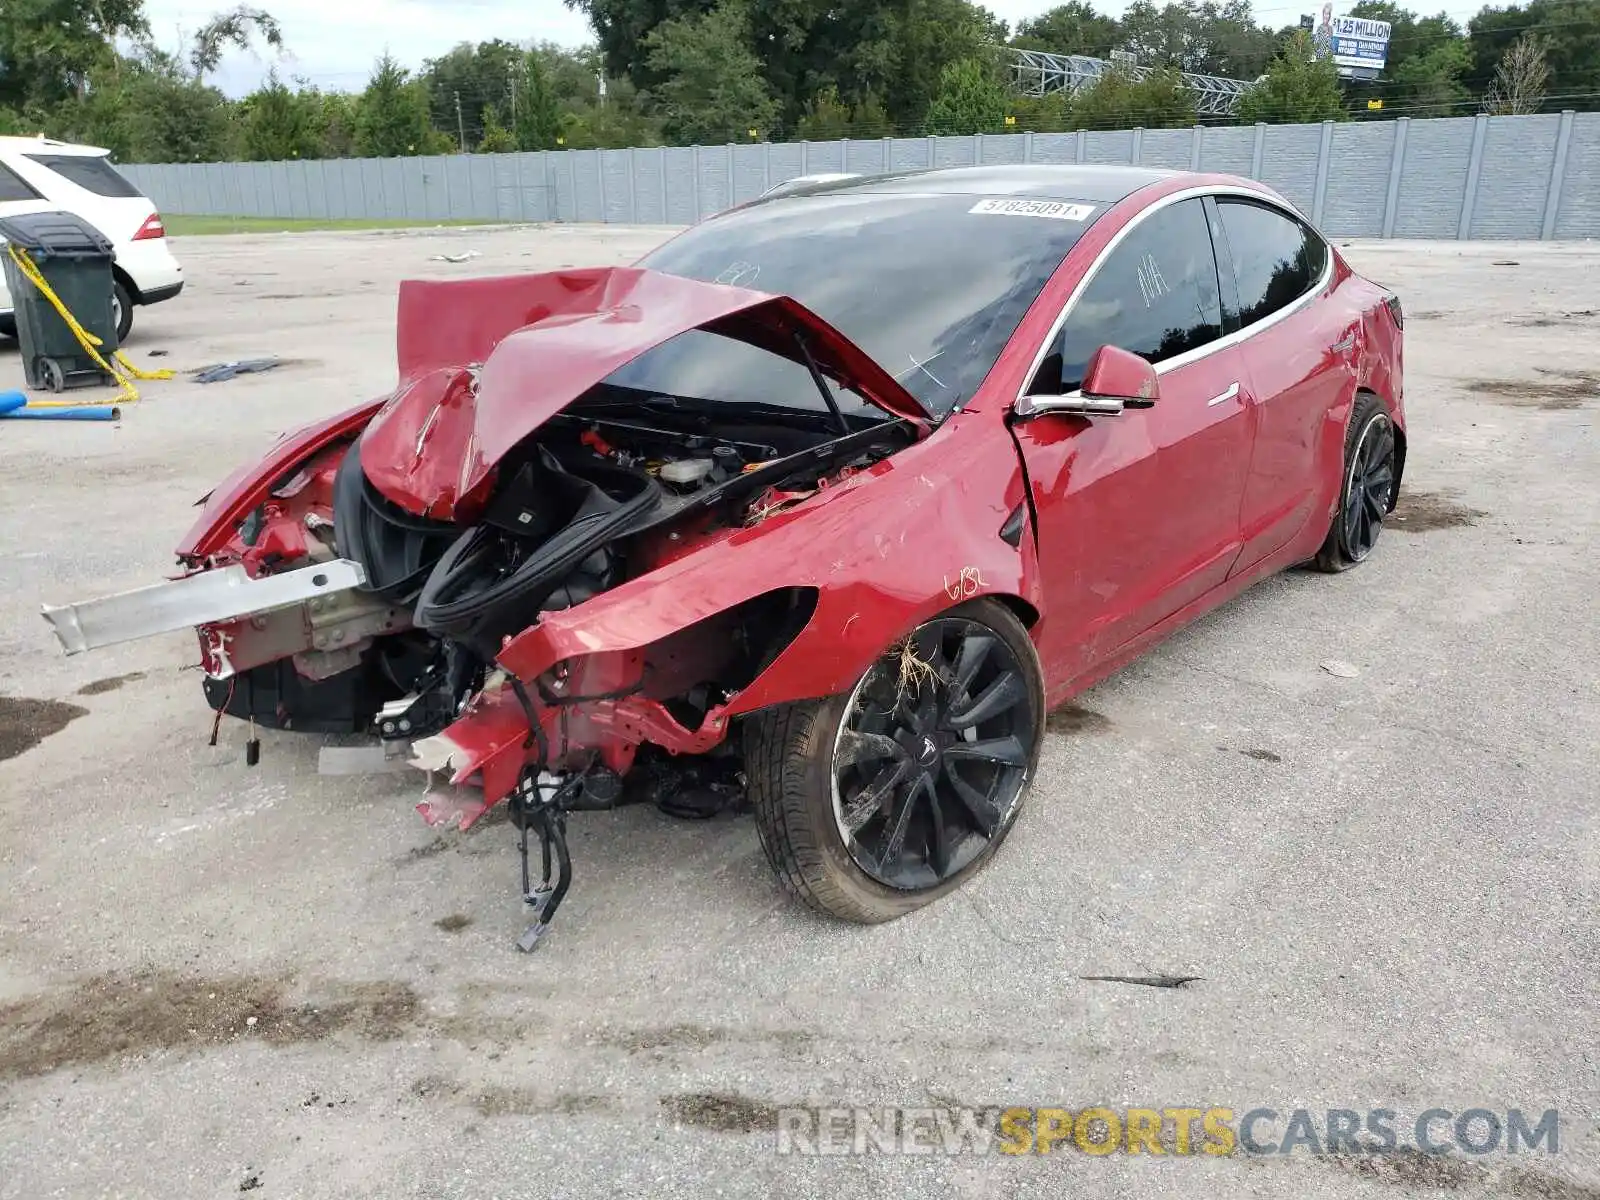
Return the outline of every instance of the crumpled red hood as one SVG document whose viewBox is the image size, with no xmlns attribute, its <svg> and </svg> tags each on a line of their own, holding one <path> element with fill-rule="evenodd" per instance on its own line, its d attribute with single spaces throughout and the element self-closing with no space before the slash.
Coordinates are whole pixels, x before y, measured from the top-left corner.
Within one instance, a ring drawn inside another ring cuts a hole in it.
<svg viewBox="0 0 1600 1200">
<path fill-rule="evenodd" d="M 400 289 L 398 328 L 399 386 L 362 435 L 362 469 L 380 492 L 412 513 L 449 520 L 459 504 L 478 498 L 501 458 L 552 417 L 637 356 L 681 334 L 698 328 L 740 340 L 793 360 L 802 360 L 794 335 L 801 332 L 820 369 L 877 406 L 926 430 L 931 418 L 925 408 L 877 363 L 813 312 L 789 298 L 627 266 L 455 281 L 404 281 Z"/>
</svg>

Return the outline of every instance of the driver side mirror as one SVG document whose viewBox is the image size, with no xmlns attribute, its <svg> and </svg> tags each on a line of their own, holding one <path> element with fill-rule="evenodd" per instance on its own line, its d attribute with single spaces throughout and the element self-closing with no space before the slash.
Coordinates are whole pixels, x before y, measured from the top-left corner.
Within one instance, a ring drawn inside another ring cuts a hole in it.
<svg viewBox="0 0 1600 1200">
<path fill-rule="evenodd" d="M 1110 344 L 1102 346 L 1090 357 L 1078 395 L 1028 395 L 1019 400 L 1014 410 L 1016 415 L 1023 418 L 1057 412 L 1093 415 L 1117 415 L 1128 409 L 1150 409 L 1159 398 L 1159 383 L 1154 367 L 1143 357 Z"/>
</svg>

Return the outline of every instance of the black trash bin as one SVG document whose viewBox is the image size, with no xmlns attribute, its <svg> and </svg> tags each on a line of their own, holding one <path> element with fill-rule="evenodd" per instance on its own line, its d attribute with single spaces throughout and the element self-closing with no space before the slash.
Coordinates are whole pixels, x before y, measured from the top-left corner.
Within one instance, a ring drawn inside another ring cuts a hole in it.
<svg viewBox="0 0 1600 1200">
<path fill-rule="evenodd" d="M 96 228 L 69 212 L 45 212 L 19 215 L 0 220 L 0 238 L 30 259 L 53 291 L 84 330 L 100 339 L 99 356 L 109 362 L 118 345 L 114 307 L 113 246 Z M 15 311 L 15 323 L 28 387 L 60 392 L 73 387 L 110 384 L 114 379 L 96 363 L 51 302 L 17 265 L 6 247 L 0 247 L 0 258 Z"/>
</svg>

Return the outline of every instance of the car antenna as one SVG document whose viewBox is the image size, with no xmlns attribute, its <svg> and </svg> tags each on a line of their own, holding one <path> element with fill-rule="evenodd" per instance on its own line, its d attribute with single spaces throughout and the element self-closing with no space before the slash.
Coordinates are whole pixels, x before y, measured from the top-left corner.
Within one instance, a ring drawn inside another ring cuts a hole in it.
<svg viewBox="0 0 1600 1200">
<path fill-rule="evenodd" d="M 794 339 L 802 354 L 806 365 L 827 406 L 832 414 L 841 434 L 850 434 L 850 428 L 837 400 L 820 370 L 811 351 L 803 331 L 795 330 Z"/>
</svg>

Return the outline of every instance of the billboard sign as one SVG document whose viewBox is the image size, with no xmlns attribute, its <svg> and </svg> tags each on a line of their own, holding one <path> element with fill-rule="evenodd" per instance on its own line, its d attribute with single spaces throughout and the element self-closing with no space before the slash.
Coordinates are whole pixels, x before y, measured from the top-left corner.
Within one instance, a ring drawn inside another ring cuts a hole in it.
<svg viewBox="0 0 1600 1200">
<path fill-rule="evenodd" d="M 1389 22 L 1361 17 L 1334 15 L 1332 3 L 1323 4 L 1314 37 L 1319 55 L 1331 56 L 1341 73 L 1367 78 L 1375 77 L 1384 67 L 1392 28 Z"/>
</svg>

